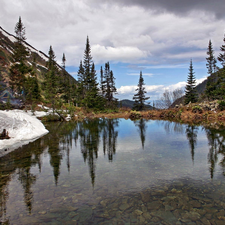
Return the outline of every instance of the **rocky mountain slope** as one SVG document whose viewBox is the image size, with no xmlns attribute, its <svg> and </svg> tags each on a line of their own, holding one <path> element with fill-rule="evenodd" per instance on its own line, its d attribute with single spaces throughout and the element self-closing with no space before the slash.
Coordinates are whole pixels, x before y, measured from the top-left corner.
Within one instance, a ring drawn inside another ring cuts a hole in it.
<svg viewBox="0 0 225 225">
<path fill-rule="evenodd" d="M 12 62 L 12 54 L 14 50 L 16 38 L 15 36 L 11 34 L 6 31 L 1 27 L 0 28 L 0 74 L 1 86 L 6 86 L 9 80 L 9 68 Z M 29 52 L 29 56 L 27 58 L 27 64 L 33 65 L 33 68 L 37 76 L 38 80 L 40 84 L 43 79 L 43 75 L 47 72 L 46 64 L 48 60 L 48 56 L 44 53 L 43 52 L 36 49 L 28 43 L 24 41 L 24 44 Z M 66 73 L 66 77 L 67 75 L 71 81 L 76 83 L 76 80 L 68 73 Z M 61 71 L 64 69 L 59 65 L 57 64 L 59 71 Z"/>
</svg>

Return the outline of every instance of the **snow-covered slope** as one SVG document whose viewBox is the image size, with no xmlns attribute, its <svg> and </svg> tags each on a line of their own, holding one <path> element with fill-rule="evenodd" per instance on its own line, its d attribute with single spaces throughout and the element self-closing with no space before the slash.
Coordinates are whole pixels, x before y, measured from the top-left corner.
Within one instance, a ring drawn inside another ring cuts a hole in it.
<svg viewBox="0 0 225 225">
<path fill-rule="evenodd" d="M 21 110 L 11 110 L 7 111 L 0 111 L 0 130 L 1 133 L 5 128 L 8 133 L 10 139 L 0 140 L 0 157 L 21 146 L 25 144 L 27 144 L 48 133 L 48 130 L 46 130 L 43 124 L 34 116 L 32 116 L 25 112 Z"/>
</svg>

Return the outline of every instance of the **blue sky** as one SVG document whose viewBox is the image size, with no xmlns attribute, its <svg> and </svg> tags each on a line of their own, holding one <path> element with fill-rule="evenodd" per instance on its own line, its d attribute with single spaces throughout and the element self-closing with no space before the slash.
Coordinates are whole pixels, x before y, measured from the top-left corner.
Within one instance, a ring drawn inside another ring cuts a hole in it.
<svg viewBox="0 0 225 225">
<path fill-rule="evenodd" d="M 184 88 L 187 78 L 190 61 L 192 59 L 197 82 L 201 82 L 207 77 L 206 62 L 206 53 L 209 40 L 211 38 L 216 57 L 218 56 L 223 40 L 225 28 L 225 5 L 223 1 L 201 0 L 167 0 L 97 0 L 41 0 L 37 1 L 21 0 L 1 0 L 0 17 L 0 25 L 10 33 L 14 33 L 14 27 L 20 15 L 26 28 L 26 35 L 28 43 L 47 54 L 51 44 L 60 64 L 63 53 L 65 53 L 67 70 L 76 78 L 79 63 L 82 59 L 87 36 L 89 36 L 93 58 L 97 71 L 109 61 L 115 77 L 118 92 L 117 99 L 132 99 L 138 82 L 140 71 L 142 71 L 148 96 L 153 100 L 158 100 L 166 89 L 171 90 L 178 88 Z"/>
</svg>

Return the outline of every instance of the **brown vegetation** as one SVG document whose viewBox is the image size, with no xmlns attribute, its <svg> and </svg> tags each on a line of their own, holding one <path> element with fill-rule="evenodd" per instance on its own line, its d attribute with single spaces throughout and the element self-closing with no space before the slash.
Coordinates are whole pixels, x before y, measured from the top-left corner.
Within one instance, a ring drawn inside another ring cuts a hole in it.
<svg viewBox="0 0 225 225">
<path fill-rule="evenodd" d="M 178 108 L 170 109 L 157 110 L 139 111 L 134 111 L 128 108 L 122 108 L 117 111 L 119 112 L 110 112 L 102 113 L 86 112 L 79 107 L 79 111 L 75 112 L 75 119 L 94 118 L 123 118 L 127 119 L 129 118 L 134 120 L 142 118 L 146 119 L 159 120 L 167 120 L 179 122 L 184 123 L 193 123 L 197 124 L 204 123 L 204 124 L 211 123 L 216 123 L 221 125 L 225 125 L 225 111 L 221 111 L 219 110 L 215 111 L 205 110 L 199 106 L 193 105 L 189 105 L 187 106 L 183 106 Z"/>
</svg>

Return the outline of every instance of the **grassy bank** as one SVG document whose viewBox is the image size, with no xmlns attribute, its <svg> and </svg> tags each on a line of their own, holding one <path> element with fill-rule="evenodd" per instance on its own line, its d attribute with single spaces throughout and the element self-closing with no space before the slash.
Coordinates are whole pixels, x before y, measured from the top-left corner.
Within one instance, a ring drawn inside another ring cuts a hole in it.
<svg viewBox="0 0 225 225">
<path fill-rule="evenodd" d="M 115 110 L 107 110 L 103 112 L 96 112 L 79 107 L 75 107 L 68 109 L 57 110 L 62 114 L 65 118 L 67 114 L 70 114 L 72 120 L 82 120 L 88 118 L 92 119 L 97 118 L 121 118 L 130 119 L 134 120 L 144 118 L 144 119 L 161 120 L 166 120 L 184 123 L 199 124 L 212 124 L 212 123 L 225 126 L 225 110 L 207 110 L 202 107 L 198 105 L 187 105 L 189 106 L 184 106 L 176 108 L 170 109 L 158 110 L 138 111 L 134 111 L 128 108 L 122 108 Z"/>
</svg>

